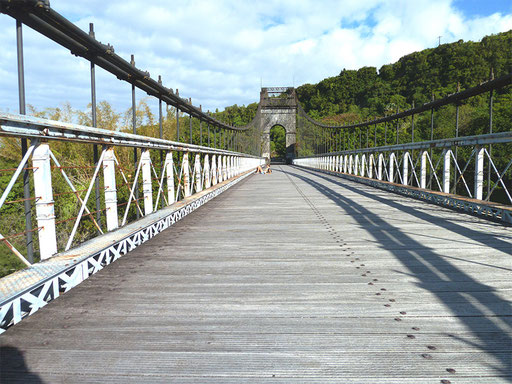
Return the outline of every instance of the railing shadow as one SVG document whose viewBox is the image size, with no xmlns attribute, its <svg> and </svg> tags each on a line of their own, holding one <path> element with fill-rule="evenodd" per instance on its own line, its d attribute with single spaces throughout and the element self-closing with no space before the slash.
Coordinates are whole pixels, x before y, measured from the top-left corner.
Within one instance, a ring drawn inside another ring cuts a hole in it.
<svg viewBox="0 0 512 384">
<path fill-rule="evenodd" d="M 4 383 L 43 384 L 43 380 L 37 375 L 30 371 L 26 365 L 25 359 L 22 352 L 16 348 L 11 346 L 0 346 L 0 382 Z"/>
<path fill-rule="evenodd" d="M 499 362 L 499 366 L 492 367 L 512 383 L 512 357 L 511 352 L 498 351 L 491 338 L 486 338 L 484 333 L 495 333 L 500 335 L 505 345 L 512 345 L 510 333 L 512 329 L 512 307 L 509 301 L 503 299 L 495 293 L 495 289 L 479 282 L 465 272 L 448 262 L 446 258 L 386 221 L 384 217 L 369 210 L 353 199 L 344 196 L 327 186 L 313 179 L 310 175 L 349 190 L 357 194 L 396 208 L 423 220 L 431 222 L 441 227 L 480 242 L 491 237 L 500 245 L 497 249 L 504 251 L 510 244 L 487 233 L 461 227 L 450 222 L 448 227 L 445 219 L 430 214 L 369 193 L 332 179 L 325 175 L 302 169 L 299 169 L 307 175 L 287 170 L 283 172 L 307 183 L 335 203 L 355 220 L 362 227 L 375 238 L 380 240 L 380 246 L 395 256 L 419 282 L 417 286 L 429 291 L 455 315 L 478 340 L 478 344 L 468 340 L 463 340 L 467 344 L 478 347 Z M 461 281 L 468 282 L 474 287 L 471 291 L 460 292 L 455 289 L 450 296 L 433 289 L 436 285 L 449 283 L 456 284 Z M 495 310 L 499 305 L 500 311 Z"/>
</svg>

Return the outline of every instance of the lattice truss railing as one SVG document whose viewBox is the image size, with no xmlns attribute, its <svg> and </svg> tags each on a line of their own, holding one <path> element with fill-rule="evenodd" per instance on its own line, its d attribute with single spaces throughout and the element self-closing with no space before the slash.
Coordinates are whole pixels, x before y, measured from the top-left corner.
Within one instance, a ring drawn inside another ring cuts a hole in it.
<svg viewBox="0 0 512 384">
<path fill-rule="evenodd" d="M 34 213 L 38 225 L 32 230 L 37 233 L 40 259 L 45 260 L 60 251 L 66 251 L 79 243 L 86 236 L 113 231 L 140 217 L 149 215 L 164 207 L 170 206 L 250 170 L 263 162 L 260 158 L 236 152 L 174 142 L 135 135 L 55 122 L 18 115 L 0 114 L 0 136 L 31 138 L 31 143 L 6 185 L 1 186 L 0 215 L 7 205 L 14 203 L 22 204 L 26 199 L 8 200 L 16 185 L 19 191 L 23 182 L 21 175 L 28 170 L 33 194 L 29 199 L 35 206 Z M 58 153 L 52 150 L 52 140 L 64 140 L 83 144 L 89 143 L 102 144 L 103 149 L 96 164 L 86 167 L 63 167 Z M 7 234 L 12 228 L 0 228 L 0 239 L 26 266 L 31 264 L 12 240 L 25 233 Z M 68 193 L 76 197 L 75 212 L 65 212 L 66 217 L 57 217 L 54 198 Z M 88 183 L 82 183 L 83 189 L 77 187 L 68 173 L 69 168 L 86 168 L 93 170 Z M 125 150 L 127 146 L 137 148 L 137 162 L 129 165 L 123 164 L 117 152 Z M 99 181 L 102 185 L 102 196 L 95 196 L 102 206 L 94 208 L 95 185 Z M 59 176 L 64 181 L 57 184 L 67 186 L 67 191 L 54 192 L 54 186 Z M 63 229 L 57 227 L 69 222 L 74 224 Z M 68 234 L 60 245 L 58 240 L 64 233 Z M 85 222 L 93 223 L 92 229 L 85 226 Z M 81 231 L 89 233 L 82 233 L 79 240 L 76 234 Z M 120 193 L 125 197 L 123 202 L 119 197 Z"/>
<path fill-rule="evenodd" d="M 447 194 L 453 194 L 484 201 L 490 201 L 494 193 L 499 190 L 501 199 L 506 204 L 512 204 L 512 189 L 510 183 L 512 176 L 512 131 L 453 139 L 440 140 L 348 151 L 294 160 L 294 164 L 329 171 L 364 177 L 403 186 L 410 186 Z M 497 159 L 492 156 L 493 151 L 502 155 Z M 505 152 L 508 157 L 502 157 Z M 486 214 L 493 214 L 490 210 Z"/>
</svg>

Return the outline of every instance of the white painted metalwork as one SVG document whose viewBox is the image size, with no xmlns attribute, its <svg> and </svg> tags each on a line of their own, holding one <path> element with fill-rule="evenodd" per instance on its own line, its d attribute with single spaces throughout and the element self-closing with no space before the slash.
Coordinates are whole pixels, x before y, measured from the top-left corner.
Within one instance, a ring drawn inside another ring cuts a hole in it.
<svg viewBox="0 0 512 384">
<path fill-rule="evenodd" d="M 144 200 L 144 206 L 145 216 L 153 212 L 153 194 L 152 185 L 151 164 L 151 160 L 149 150 L 144 150 L 141 155 L 140 164 L 141 162 L 142 176 L 142 181 Z"/>
<path fill-rule="evenodd" d="M 161 197 L 167 206 L 185 197 L 189 197 L 223 181 L 239 175 L 263 163 L 263 159 L 245 154 L 123 133 L 23 116 L 0 113 L 0 136 L 13 136 L 32 138 L 32 143 L 18 165 L 12 177 L 0 196 L 0 210 L 6 201 L 21 173 L 31 158 L 37 225 L 39 252 L 42 259 L 48 259 L 59 251 L 56 239 L 56 221 L 53 197 L 51 165 L 52 161 L 79 202 L 78 212 L 64 249 L 69 250 L 72 246 L 84 215 L 92 221 L 100 234 L 117 229 L 130 221 L 129 216 L 130 207 L 133 202 L 139 214 L 145 216 L 158 211 Z M 51 140 L 62 140 L 86 143 L 106 144 L 94 168 L 94 172 L 83 197 L 77 190 L 56 157 L 51 150 Z M 137 165 L 134 178 L 129 182 L 115 154 L 115 146 L 126 146 L 141 148 L 141 156 Z M 105 221 L 103 225 L 99 223 L 87 205 L 97 178 L 103 179 L 104 193 L 104 209 L 94 213 L 99 214 L 104 211 Z M 116 178 L 117 170 L 129 193 L 128 203 L 118 204 L 118 182 Z M 165 152 L 165 159 L 161 171 L 157 172 L 151 159 L 153 148 Z M 31 264 L 1 232 L 0 239 L 26 266 Z M 183 161 L 178 173 L 172 157 L 175 152 L 183 152 Z M 140 181 L 142 185 L 144 204 L 144 210 L 135 197 Z M 194 167 L 191 175 L 189 160 L 189 153 L 194 156 Z M 122 220 L 118 216 L 119 207 L 125 205 Z M 156 204 L 152 201 L 158 188 Z M 178 185 L 176 189 L 175 180 L 178 175 Z"/>
<path fill-rule="evenodd" d="M 388 189 L 388 183 L 394 183 L 411 188 L 428 189 L 434 192 L 453 193 L 462 185 L 469 198 L 488 201 L 495 190 L 499 185 L 508 200 L 512 205 L 511 186 L 504 182 L 504 174 L 512 172 L 512 153 L 505 163 L 501 158 L 502 169 L 498 169 L 487 147 L 492 144 L 498 145 L 512 142 L 512 132 L 503 132 L 483 135 L 412 143 L 337 152 L 295 159 L 293 164 L 348 176 L 366 176 L 370 179 L 375 179 L 372 184 L 385 185 Z M 483 204 L 474 202 L 452 203 L 458 198 L 454 197 L 449 204 L 453 206 L 462 206 L 467 210 L 478 212 L 505 220 L 509 217 L 506 208 L 498 209 L 494 207 L 486 208 Z M 458 157 L 453 153 L 457 147 L 468 147 L 472 150 L 468 157 L 468 151 L 459 151 Z M 467 169 L 474 170 L 474 175 L 466 175 Z M 469 178 L 474 180 L 472 189 L 467 182 Z M 421 194 L 421 199 L 431 195 L 426 192 Z M 484 199 L 484 186 L 487 182 L 487 192 Z M 336 166 L 338 157 L 341 162 Z M 437 202 L 437 198 L 428 198 Z"/>
<path fill-rule="evenodd" d="M 475 169 L 475 173 L 474 194 L 475 198 L 481 200 L 483 197 L 483 190 L 484 168 L 484 154 L 485 149 L 477 146 L 476 150 Z"/>
<path fill-rule="evenodd" d="M 105 210 L 107 229 L 109 231 L 116 230 L 119 226 L 119 222 L 117 200 L 117 192 L 115 170 L 115 156 L 113 146 L 106 149 L 103 161 L 103 172 L 105 203 L 106 212 Z"/>
</svg>

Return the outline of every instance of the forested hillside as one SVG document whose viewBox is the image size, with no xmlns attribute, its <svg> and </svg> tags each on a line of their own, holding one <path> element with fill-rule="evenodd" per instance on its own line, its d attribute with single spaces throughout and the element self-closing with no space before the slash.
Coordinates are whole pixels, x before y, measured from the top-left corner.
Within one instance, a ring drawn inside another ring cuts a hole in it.
<svg viewBox="0 0 512 384">
<path fill-rule="evenodd" d="M 461 40 L 455 43 L 441 45 L 436 48 L 428 49 L 405 56 L 395 63 L 382 66 L 378 71 L 376 67 L 364 67 L 358 70 L 342 70 L 338 76 L 327 78 L 316 84 L 306 84 L 298 87 L 297 92 L 300 102 L 307 113 L 314 118 L 320 119 L 330 116 L 349 113 L 352 119 L 363 119 L 395 112 L 397 107 L 401 109 L 411 106 L 413 102 L 417 105 L 430 101 L 431 97 L 440 98 L 455 92 L 459 83 L 461 89 L 470 88 L 489 78 L 492 71 L 496 77 L 512 71 L 512 30 L 504 33 L 484 37 L 481 42 L 465 42 Z"/>
</svg>

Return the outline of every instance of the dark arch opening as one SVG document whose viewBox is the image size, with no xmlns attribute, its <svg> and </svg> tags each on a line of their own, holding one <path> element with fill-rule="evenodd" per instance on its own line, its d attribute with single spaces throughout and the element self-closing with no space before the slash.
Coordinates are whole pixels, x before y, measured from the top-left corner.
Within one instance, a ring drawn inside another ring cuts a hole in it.
<svg viewBox="0 0 512 384">
<path fill-rule="evenodd" d="M 280 125 L 274 125 L 270 130 L 270 154 L 271 162 L 286 162 L 286 131 L 284 127 Z"/>
</svg>

